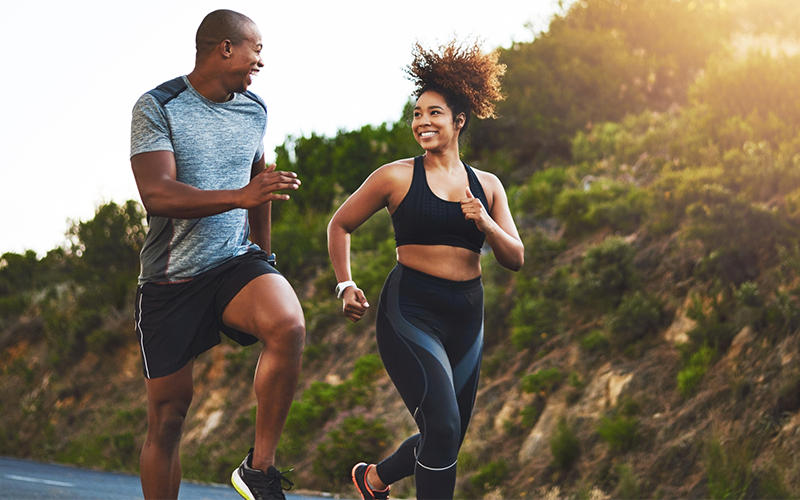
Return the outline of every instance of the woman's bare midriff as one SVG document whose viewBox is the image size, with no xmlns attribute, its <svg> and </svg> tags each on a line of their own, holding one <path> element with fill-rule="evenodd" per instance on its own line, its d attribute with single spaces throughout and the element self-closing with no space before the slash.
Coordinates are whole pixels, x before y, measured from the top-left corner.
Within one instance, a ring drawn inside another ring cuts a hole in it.
<svg viewBox="0 0 800 500">
<path fill-rule="evenodd" d="M 424 273 L 437 277 L 454 281 L 464 281 L 476 278 L 481 275 L 480 254 L 464 248 L 441 245 L 404 245 L 397 248 L 397 260 L 403 265 Z"/>
</svg>

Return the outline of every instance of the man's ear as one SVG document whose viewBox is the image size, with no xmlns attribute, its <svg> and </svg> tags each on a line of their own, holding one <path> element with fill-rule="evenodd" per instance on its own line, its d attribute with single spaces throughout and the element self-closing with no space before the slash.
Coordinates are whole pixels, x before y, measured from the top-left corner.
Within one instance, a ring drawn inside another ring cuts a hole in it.
<svg viewBox="0 0 800 500">
<path fill-rule="evenodd" d="M 218 45 L 218 49 L 223 58 L 230 58 L 232 55 L 233 44 L 229 39 L 225 39 Z"/>
</svg>

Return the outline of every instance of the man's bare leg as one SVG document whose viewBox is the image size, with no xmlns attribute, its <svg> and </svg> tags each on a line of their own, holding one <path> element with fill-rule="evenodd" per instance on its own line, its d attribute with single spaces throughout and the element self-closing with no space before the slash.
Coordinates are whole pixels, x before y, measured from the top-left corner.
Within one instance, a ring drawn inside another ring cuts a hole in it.
<svg viewBox="0 0 800 500">
<path fill-rule="evenodd" d="M 264 471 L 275 462 L 275 454 L 280 436 L 299 380 L 305 334 L 305 326 L 302 308 L 291 286 L 281 275 L 267 274 L 254 279 L 240 291 L 228 305 L 223 314 L 223 321 L 228 326 L 250 334 L 262 341 L 263 346 L 255 374 L 254 385 L 257 400 L 256 433 L 252 463 L 252 467 Z"/>
<path fill-rule="evenodd" d="M 163 377 L 145 380 L 148 400 L 148 431 L 142 450 L 140 461 L 140 474 L 144 499 L 177 499 L 181 480 L 181 469 L 179 447 L 186 415 L 192 399 L 193 391 L 192 370 L 194 362 L 193 360 L 177 372 Z"/>
</svg>

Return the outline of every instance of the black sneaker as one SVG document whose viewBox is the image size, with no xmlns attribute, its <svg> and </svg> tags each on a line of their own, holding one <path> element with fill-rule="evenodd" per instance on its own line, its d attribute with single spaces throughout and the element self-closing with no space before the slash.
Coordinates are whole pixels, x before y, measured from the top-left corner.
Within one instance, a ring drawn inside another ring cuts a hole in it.
<svg viewBox="0 0 800 500">
<path fill-rule="evenodd" d="M 266 474 L 260 470 L 252 468 L 252 458 L 253 448 L 251 448 L 248 454 L 238 468 L 234 470 L 231 477 L 231 481 L 235 489 L 245 498 L 249 500 L 286 500 L 282 490 L 290 490 L 293 485 L 293 483 L 284 477 L 282 472 L 278 471 L 275 467 L 269 466 Z M 283 488 L 283 482 L 288 483 L 289 487 Z"/>
<path fill-rule="evenodd" d="M 352 470 L 351 475 L 353 481 L 363 500 L 383 500 L 389 498 L 390 487 L 387 486 L 386 490 L 379 491 L 373 490 L 370 486 L 367 480 L 367 474 L 370 468 L 375 466 L 361 462 L 355 465 Z"/>
</svg>

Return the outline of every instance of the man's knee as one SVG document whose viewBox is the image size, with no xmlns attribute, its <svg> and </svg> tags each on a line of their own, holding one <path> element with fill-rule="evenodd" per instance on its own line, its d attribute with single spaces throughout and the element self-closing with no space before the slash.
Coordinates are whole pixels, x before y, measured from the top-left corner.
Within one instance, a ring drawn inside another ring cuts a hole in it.
<svg viewBox="0 0 800 500">
<path fill-rule="evenodd" d="M 148 436 L 152 438 L 158 445 L 170 448 L 178 445 L 180 441 L 184 426 L 187 412 L 181 408 L 173 406 L 169 407 L 163 407 L 148 416 Z"/>
<path fill-rule="evenodd" d="M 269 339 L 269 344 L 278 344 L 290 354 L 301 355 L 304 345 L 306 329 L 303 317 L 301 315 L 298 317 L 288 317 L 277 325 L 272 332 L 266 332 L 266 335 Z"/>
</svg>

